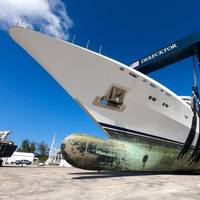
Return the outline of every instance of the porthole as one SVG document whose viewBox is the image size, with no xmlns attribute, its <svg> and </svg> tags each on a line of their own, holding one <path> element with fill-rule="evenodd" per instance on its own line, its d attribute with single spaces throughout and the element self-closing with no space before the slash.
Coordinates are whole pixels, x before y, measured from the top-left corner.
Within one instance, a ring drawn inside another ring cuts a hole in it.
<svg viewBox="0 0 200 200">
<path fill-rule="evenodd" d="M 135 74 L 130 72 L 129 75 L 133 76 L 134 78 L 138 78 L 138 75 Z"/>
<path fill-rule="evenodd" d="M 143 158 L 143 163 L 145 164 L 146 163 L 148 159 L 148 155 L 145 155 Z"/>
<path fill-rule="evenodd" d="M 156 101 L 157 99 L 155 97 L 149 96 L 148 98 L 149 100 Z"/>
<path fill-rule="evenodd" d="M 172 95 L 166 92 L 165 94 L 169 97 Z"/>
<path fill-rule="evenodd" d="M 158 100 L 154 97 L 151 99 L 154 101 Z"/>
<path fill-rule="evenodd" d="M 150 82 L 150 86 L 154 88 L 156 88 L 156 85 L 155 85 L 151 83 Z"/>
<path fill-rule="evenodd" d="M 162 106 L 166 107 L 167 108 L 170 106 L 164 102 L 163 102 Z"/>
</svg>

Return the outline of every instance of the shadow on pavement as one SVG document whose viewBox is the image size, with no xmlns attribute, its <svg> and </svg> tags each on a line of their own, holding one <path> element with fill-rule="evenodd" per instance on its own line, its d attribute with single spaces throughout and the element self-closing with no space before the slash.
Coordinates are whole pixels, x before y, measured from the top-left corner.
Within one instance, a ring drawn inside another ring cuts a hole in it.
<svg viewBox="0 0 200 200">
<path fill-rule="evenodd" d="M 179 175 L 190 176 L 196 176 L 200 175 L 200 173 L 194 172 L 160 172 L 82 172 L 78 173 L 69 173 L 67 174 L 74 175 L 80 175 L 76 177 L 71 178 L 74 179 L 90 179 L 107 178 L 118 177 L 135 176 L 144 176 L 161 175 L 174 175 L 181 176 Z"/>
</svg>

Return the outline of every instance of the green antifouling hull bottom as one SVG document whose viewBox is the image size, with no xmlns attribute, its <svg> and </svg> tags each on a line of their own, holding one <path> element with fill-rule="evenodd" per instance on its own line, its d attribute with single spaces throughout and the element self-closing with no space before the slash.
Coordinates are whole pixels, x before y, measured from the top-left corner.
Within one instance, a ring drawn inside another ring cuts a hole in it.
<svg viewBox="0 0 200 200">
<path fill-rule="evenodd" d="M 200 162 L 190 164 L 189 160 L 194 149 L 190 149 L 186 155 L 181 159 L 177 161 L 177 157 L 181 150 L 184 145 L 170 143 L 170 142 L 148 139 L 150 138 L 146 138 L 137 137 L 133 135 L 113 134 L 111 139 L 106 140 L 99 138 L 90 136 L 83 134 L 74 134 L 65 138 L 62 144 L 61 148 L 62 154 L 65 160 L 73 166 L 78 168 L 90 170 L 97 170 L 120 171 L 160 171 L 164 172 L 185 171 L 200 171 Z"/>
</svg>

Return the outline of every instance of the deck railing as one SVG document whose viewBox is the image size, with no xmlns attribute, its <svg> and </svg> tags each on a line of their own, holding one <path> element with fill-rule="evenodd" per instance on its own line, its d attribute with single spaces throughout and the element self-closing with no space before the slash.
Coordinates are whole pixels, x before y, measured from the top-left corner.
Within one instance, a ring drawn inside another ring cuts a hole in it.
<svg viewBox="0 0 200 200">
<path fill-rule="evenodd" d="M 52 34 L 48 29 L 48 25 L 46 24 L 35 23 L 30 26 L 31 25 L 27 25 L 26 21 L 26 17 L 25 17 L 15 25 L 18 26 L 26 28 L 30 28 L 41 33 L 43 33 L 61 40 L 63 40 L 71 43 L 93 51 L 99 54 L 102 54 L 102 46 L 100 42 L 98 43 L 88 39 L 84 36 L 80 34 L 69 32 L 67 36 L 66 35 L 62 36 L 59 34 Z"/>
</svg>

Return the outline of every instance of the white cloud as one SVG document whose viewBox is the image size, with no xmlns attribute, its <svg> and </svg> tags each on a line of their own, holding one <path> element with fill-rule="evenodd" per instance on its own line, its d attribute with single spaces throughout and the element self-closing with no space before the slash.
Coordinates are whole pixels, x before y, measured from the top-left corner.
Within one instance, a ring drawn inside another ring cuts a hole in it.
<svg viewBox="0 0 200 200">
<path fill-rule="evenodd" d="M 62 38 L 67 38 L 68 29 L 72 26 L 72 22 L 67 13 L 67 11 L 64 4 L 61 0 L 0 0 L 0 28 L 5 30 L 6 29 L 11 26 L 15 25 L 23 19 L 24 19 L 24 23 L 23 24 L 29 27 L 41 27 L 42 24 L 45 24 L 44 29 L 44 31 L 50 34 L 55 35 Z"/>
</svg>

